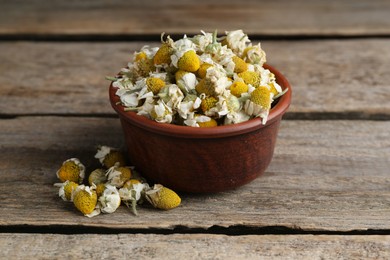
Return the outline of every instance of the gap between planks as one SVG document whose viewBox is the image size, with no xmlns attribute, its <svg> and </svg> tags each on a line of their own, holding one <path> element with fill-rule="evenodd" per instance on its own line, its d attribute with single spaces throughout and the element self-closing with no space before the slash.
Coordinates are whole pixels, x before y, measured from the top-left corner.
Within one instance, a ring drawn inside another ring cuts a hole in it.
<svg viewBox="0 0 390 260">
<path fill-rule="evenodd" d="M 258 227 L 242 225 L 235 225 L 226 227 L 215 225 L 208 228 L 196 228 L 179 225 L 169 228 L 155 228 L 151 227 L 145 228 L 114 228 L 85 226 L 63 225 L 50 225 L 46 226 L 32 225 L 12 225 L 10 226 L 0 226 L 0 233 L 9 233 L 32 234 L 36 233 L 45 234 L 118 234 L 152 234 L 161 235 L 184 234 L 200 234 L 219 235 L 236 236 L 259 235 L 318 235 L 341 236 L 370 235 L 390 235 L 390 229 L 373 229 L 361 230 L 339 231 L 317 230 L 303 230 L 299 228 L 292 228 L 284 226 L 268 226 Z"/>
</svg>

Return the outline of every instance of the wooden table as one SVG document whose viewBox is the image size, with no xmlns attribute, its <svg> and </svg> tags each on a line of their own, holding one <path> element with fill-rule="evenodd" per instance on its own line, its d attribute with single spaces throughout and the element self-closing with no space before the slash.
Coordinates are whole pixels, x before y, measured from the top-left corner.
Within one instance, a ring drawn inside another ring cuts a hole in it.
<svg viewBox="0 0 390 260">
<path fill-rule="evenodd" d="M 379 0 L 321 1 L 230 1 L 203 0 L 193 1 L 45 1 L 39 0 L 19 2 L 1 0 L 0 37 L 0 258 L 77 259 L 81 258 L 110 259 L 118 258 L 234 259 L 278 258 L 317 259 L 353 258 L 390 259 L 390 94 L 390 1 Z M 63 160 L 76 156 L 91 167 L 96 164 L 94 157 L 96 145 L 103 144 L 123 148 L 123 139 L 119 121 L 108 102 L 108 83 L 103 77 L 114 74 L 130 60 L 132 53 L 146 44 L 158 47 L 161 31 L 175 36 L 198 33 L 202 29 L 207 31 L 243 29 L 254 42 L 260 41 L 267 54 L 268 63 L 278 68 L 289 80 L 293 88 L 293 102 L 282 123 L 273 160 L 264 176 L 243 187 L 232 191 L 205 195 L 182 194 L 182 205 L 177 209 L 165 212 L 139 206 L 139 217 L 133 216 L 125 206 L 113 213 L 91 218 L 84 217 L 71 205 L 61 201 L 53 184 L 57 181 L 55 174 Z"/>
</svg>

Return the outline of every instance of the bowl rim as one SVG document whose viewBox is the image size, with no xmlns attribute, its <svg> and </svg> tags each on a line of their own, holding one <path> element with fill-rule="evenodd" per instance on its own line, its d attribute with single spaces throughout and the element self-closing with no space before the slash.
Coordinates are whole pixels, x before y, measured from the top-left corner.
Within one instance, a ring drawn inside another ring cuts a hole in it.
<svg viewBox="0 0 390 260">
<path fill-rule="evenodd" d="M 262 118 L 254 118 L 241 123 L 220 126 L 205 128 L 193 127 L 164 123 L 159 123 L 146 117 L 138 115 L 133 111 L 125 111 L 124 106 L 116 104 L 120 101 L 118 96 L 115 94 L 116 90 L 111 83 L 109 87 L 109 94 L 110 102 L 113 108 L 118 114 L 120 119 L 124 120 L 145 130 L 158 134 L 184 138 L 219 138 L 238 135 L 250 132 L 268 126 L 281 119 L 281 118 L 290 106 L 292 93 L 291 86 L 286 78 L 282 73 L 272 66 L 264 64 L 263 68 L 270 70 L 275 75 L 277 83 L 281 86 L 283 90 L 288 89 L 288 90 L 284 95 L 280 97 L 277 103 L 271 109 L 266 124 L 262 125 Z"/>
</svg>

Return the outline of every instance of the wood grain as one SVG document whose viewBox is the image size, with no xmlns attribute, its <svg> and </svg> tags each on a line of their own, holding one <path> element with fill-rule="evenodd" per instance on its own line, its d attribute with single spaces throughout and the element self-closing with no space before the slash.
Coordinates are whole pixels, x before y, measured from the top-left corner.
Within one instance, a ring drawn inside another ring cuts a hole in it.
<svg viewBox="0 0 390 260">
<path fill-rule="evenodd" d="M 159 34 L 163 31 L 170 33 L 189 34 L 198 33 L 201 29 L 212 31 L 216 29 L 220 31 L 242 29 L 251 34 L 262 35 L 345 35 L 390 35 L 390 21 L 388 17 L 390 6 L 389 2 L 384 0 L 367 1 L 361 0 L 351 0 L 345 1 L 329 0 L 325 2 L 318 0 L 308 2 L 303 0 L 295 1 L 282 0 L 274 1 L 257 1 L 253 0 L 239 1 L 230 0 L 226 1 L 213 0 L 185 1 L 166 0 L 162 1 L 102 1 L 85 1 L 81 3 L 76 1 L 51 1 L 49 5 L 44 1 L 40 0 L 28 1 L 2 1 L 2 12 L 0 19 L 0 34 L 7 36 L 27 35 L 32 38 L 36 35 L 48 36 L 53 35 L 110 35 Z"/>
<path fill-rule="evenodd" d="M 101 215 L 91 219 L 81 216 L 70 203 L 62 202 L 57 195 L 57 188 L 52 186 L 56 181 L 55 173 L 63 161 L 71 157 L 79 157 L 91 170 L 98 166 L 97 162 L 93 157 L 96 145 L 103 144 L 120 147 L 123 143 L 119 121 L 113 118 L 37 117 L 21 117 L 16 119 L 0 120 L 0 149 L 0 199 L 2 203 L 0 210 L 0 227 L 54 227 L 63 226 L 76 231 L 78 227 L 135 230 L 161 229 L 171 230 L 182 227 L 206 230 L 214 227 L 231 228 L 241 227 L 254 228 L 263 228 L 279 226 L 295 230 L 318 231 L 388 230 L 390 225 L 390 180 L 389 175 L 390 159 L 390 122 L 366 121 L 283 121 L 277 143 L 274 159 L 264 176 L 241 188 L 227 192 L 201 195 L 182 194 L 182 206 L 171 211 L 158 211 L 146 205 L 139 207 L 140 217 L 134 217 L 126 207 L 120 207 L 113 215 Z"/>
<path fill-rule="evenodd" d="M 20 42 L 2 42 L 0 56 L 1 62 L 0 69 L 3 73 L 0 79 L 0 115 L 46 114 L 69 114 L 104 115 L 115 114 L 108 101 L 108 82 L 103 78 L 108 75 L 113 75 L 131 59 L 132 53 L 146 44 L 157 46 L 157 42 L 147 43 L 143 42 L 121 43 L 42 43 Z M 373 118 L 390 118 L 390 94 L 389 90 L 390 75 L 388 71 L 390 64 L 390 42 L 386 39 L 369 39 L 365 40 L 280 41 L 265 41 L 261 44 L 266 51 L 269 63 L 279 69 L 289 80 L 293 89 L 293 100 L 289 112 L 310 116 L 333 114 L 339 115 L 343 118 L 351 117 L 360 119 Z"/>
<path fill-rule="evenodd" d="M 112 235 L 89 234 L 83 235 L 30 234 L 29 234 L 0 234 L 0 257 L 18 259 L 29 257 L 36 259 L 91 259 L 126 259 L 130 258 L 157 259 L 295 259 L 388 259 L 390 255 L 390 236 L 322 236 L 304 235 L 280 236 L 271 235 L 259 236 L 234 236 L 199 234 L 183 235 L 124 234 Z"/>
</svg>

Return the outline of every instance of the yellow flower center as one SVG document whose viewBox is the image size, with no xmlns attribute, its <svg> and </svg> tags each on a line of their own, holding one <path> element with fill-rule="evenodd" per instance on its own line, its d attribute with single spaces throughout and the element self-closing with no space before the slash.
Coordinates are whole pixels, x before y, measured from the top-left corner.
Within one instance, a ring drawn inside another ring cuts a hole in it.
<svg viewBox="0 0 390 260">
<path fill-rule="evenodd" d="M 158 51 L 156 53 L 153 59 L 153 63 L 156 65 L 167 64 L 169 65 L 171 63 L 171 59 L 172 49 L 168 44 L 164 43 L 165 44 L 162 44 Z"/>
<path fill-rule="evenodd" d="M 248 66 L 246 62 L 237 56 L 234 56 L 232 59 L 235 64 L 234 72 L 236 73 L 240 73 L 246 71 L 248 68 Z"/>
<path fill-rule="evenodd" d="M 216 94 L 215 89 L 215 87 L 213 83 L 208 78 L 204 78 L 195 86 L 195 90 L 196 90 L 198 94 L 202 94 L 203 93 L 207 95 L 208 96 L 213 96 Z"/>
<path fill-rule="evenodd" d="M 96 186 L 96 191 L 97 197 L 100 197 L 103 193 L 105 189 L 105 183 L 101 183 Z"/>
<path fill-rule="evenodd" d="M 159 193 L 158 198 L 155 205 L 154 204 L 155 207 L 160 209 L 167 210 L 175 208 L 180 205 L 181 201 L 181 198 L 173 191 L 172 190 L 165 187 L 163 187 Z"/>
<path fill-rule="evenodd" d="M 179 59 L 177 64 L 179 69 L 182 70 L 190 72 L 196 72 L 200 67 L 200 62 L 199 58 L 195 52 L 194 50 L 190 50 L 186 52 L 185 52 L 181 58 Z"/>
<path fill-rule="evenodd" d="M 214 65 L 212 65 L 208 63 L 205 63 L 201 64 L 197 72 L 198 76 L 198 77 L 202 78 L 202 79 L 206 77 L 207 71 L 207 69 L 213 66 Z"/>
<path fill-rule="evenodd" d="M 130 169 L 126 167 L 118 167 L 116 170 L 121 172 L 121 174 L 120 178 L 121 182 L 125 183 L 126 181 L 130 180 L 132 173 Z"/>
<path fill-rule="evenodd" d="M 145 77 L 149 76 L 149 73 L 153 71 L 154 71 L 155 67 L 154 68 L 153 60 L 151 59 L 146 58 L 144 59 L 139 59 L 141 60 L 137 61 L 138 69 L 138 74 L 139 72 L 140 76 Z"/>
<path fill-rule="evenodd" d="M 138 184 L 141 183 L 139 180 L 135 179 L 131 179 L 127 181 L 126 182 L 123 187 L 129 189 L 130 187 L 131 189 L 134 184 Z"/>
<path fill-rule="evenodd" d="M 176 83 L 183 78 L 184 75 L 188 73 L 188 72 L 183 70 L 179 70 L 175 73 L 175 77 Z"/>
<path fill-rule="evenodd" d="M 209 97 L 207 97 L 202 100 L 200 107 L 203 112 L 204 113 L 205 113 L 210 109 L 215 106 L 218 101 L 215 97 L 211 96 Z"/>
<path fill-rule="evenodd" d="M 147 59 L 147 56 L 145 52 L 141 52 L 137 54 L 135 58 L 135 61 L 139 61 L 145 59 Z"/>
<path fill-rule="evenodd" d="M 198 122 L 199 127 L 213 127 L 218 126 L 218 124 L 216 120 L 212 118 L 208 121 L 204 122 Z"/>
<path fill-rule="evenodd" d="M 153 92 L 154 95 L 158 94 L 159 91 L 165 86 L 165 82 L 162 79 L 153 77 L 149 77 L 146 81 L 147 87 L 148 85 L 148 90 Z"/>
<path fill-rule="evenodd" d="M 259 73 L 257 73 L 253 71 L 246 71 L 239 73 L 238 76 L 243 79 L 246 84 L 250 84 L 254 87 L 256 88 L 257 87 L 260 85 L 260 77 Z"/>
<path fill-rule="evenodd" d="M 247 93 L 249 88 L 248 85 L 243 82 L 235 82 L 230 86 L 230 90 L 231 94 L 237 97 L 240 97 L 242 93 Z"/>
<path fill-rule="evenodd" d="M 68 180 L 73 182 L 78 183 L 80 182 L 80 170 L 79 166 L 74 163 L 73 161 L 68 161 L 64 163 L 59 170 L 58 175 L 58 176 L 62 183 Z"/>
<path fill-rule="evenodd" d="M 113 166 L 117 163 L 119 163 L 119 166 L 125 166 L 126 164 L 125 159 L 122 153 L 118 151 L 112 150 L 105 156 L 105 157 L 103 161 L 104 166 L 107 168 L 109 168 Z"/>
<path fill-rule="evenodd" d="M 270 90 L 265 86 L 261 86 L 257 88 L 251 93 L 251 95 L 250 100 L 256 104 L 259 105 L 261 105 L 263 108 L 268 109 L 271 107 L 271 103 Z"/>
<path fill-rule="evenodd" d="M 64 191 L 66 199 L 69 201 L 71 200 L 72 192 L 77 188 L 78 184 L 72 181 L 68 182 L 64 187 Z"/>
<path fill-rule="evenodd" d="M 269 83 L 271 93 L 275 96 L 279 93 L 278 91 L 275 87 L 273 83 Z"/>
<path fill-rule="evenodd" d="M 81 190 L 75 194 L 73 202 L 77 209 L 84 214 L 90 214 L 94 210 L 97 203 L 97 195 L 95 191 L 92 191 L 92 194 L 91 194 L 84 190 Z"/>
</svg>

